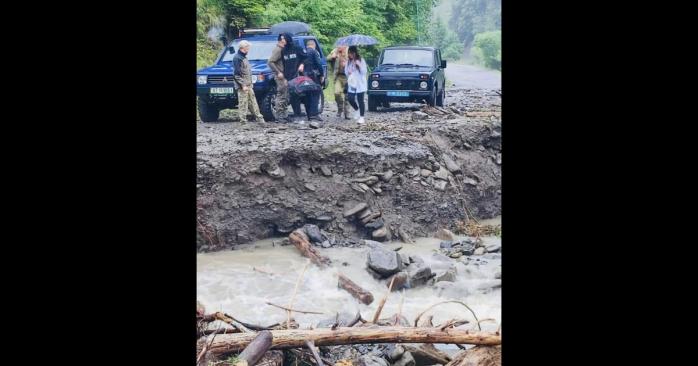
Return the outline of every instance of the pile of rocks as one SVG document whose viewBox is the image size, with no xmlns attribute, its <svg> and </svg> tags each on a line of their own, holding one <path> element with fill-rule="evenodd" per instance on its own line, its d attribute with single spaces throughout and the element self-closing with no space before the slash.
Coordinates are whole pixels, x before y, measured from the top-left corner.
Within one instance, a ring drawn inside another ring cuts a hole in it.
<svg viewBox="0 0 698 366">
<path fill-rule="evenodd" d="M 459 258 L 462 256 L 474 256 L 472 255 L 480 256 L 486 253 L 495 253 L 501 251 L 501 244 L 499 240 L 493 241 L 486 241 L 480 238 L 468 237 L 463 237 L 456 240 L 442 240 L 440 243 L 440 252 L 445 255 L 451 258 Z"/>
<path fill-rule="evenodd" d="M 329 237 L 328 233 L 322 230 L 316 225 L 311 224 L 307 224 L 302 227 L 302 229 L 308 237 L 309 241 L 315 246 L 320 246 L 324 248 L 329 248 L 337 244 L 334 237 Z"/>
<path fill-rule="evenodd" d="M 342 215 L 346 218 L 350 218 L 353 217 L 356 223 L 366 229 L 371 233 L 371 237 L 375 240 L 390 240 L 392 236 L 389 228 L 385 224 L 381 211 L 374 212 L 365 202 L 362 202 L 345 211 Z"/>
<path fill-rule="evenodd" d="M 377 280 L 384 280 L 387 287 L 394 280 L 392 291 L 418 287 L 426 285 L 437 275 L 432 272 L 430 267 L 426 266 L 424 260 L 417 256 L 406 256 L 385 247 L 382 243 L 368 240 L 364 242 L 369 249 L 367 257 L 366 266 L 367 271 Z"/>
</svg>

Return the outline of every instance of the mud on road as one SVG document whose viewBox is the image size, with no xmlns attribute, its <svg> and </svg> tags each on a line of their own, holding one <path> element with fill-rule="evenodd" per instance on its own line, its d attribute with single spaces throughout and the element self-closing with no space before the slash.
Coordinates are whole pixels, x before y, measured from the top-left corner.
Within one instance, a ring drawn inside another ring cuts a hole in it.
<svg viewBox="0 0 698 366">
<path fill-rule="evenodd" d="M 456 221 L 469 217 L 485 219 L 501 214 L 501 97 L 494 89 L 449 90 L 445 108 L 458 112 L 448 116 L 422 115 L 417 104 L 394 104 L 392 108 L 367 113 L 365 126 L 335 118 L 336 105 L 328 101 L 319 128 L 312 128 L 307 124 L 248 123 L 244 126 L 231 117 L 237 111 L 227 111 L 221 122 L 203 124 L 197 121 L 197 246 L 199 251 L 220 250 L 267 237 L 283 235 L 306 224 L 314 224 L 320 227 L 327 246 L 354 246 L 362 239 L 392 240 L 405 233 L 413 237 L 432 235 L 440 227 L 453 229 Z M 353 214 L 349 211 L 361 204 L 369 207 Z"/>
</svg>

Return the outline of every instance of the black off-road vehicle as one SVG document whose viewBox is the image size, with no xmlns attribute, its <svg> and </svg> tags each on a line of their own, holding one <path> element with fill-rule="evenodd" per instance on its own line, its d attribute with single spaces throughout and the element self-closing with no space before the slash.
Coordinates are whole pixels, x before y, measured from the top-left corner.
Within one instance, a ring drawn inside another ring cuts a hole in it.
<svg viewBox="0 0 698 366">
<path fill-rule="evenodd" d="M 382 50 L 377 66 L 368 77 L 368 111 L 376 111 L 378 106 L 389 107 L 391 102 L 425 102 L 430 105 L 443 106 L 445 97 L 445 79 L 444 70 L 446 66 L 446 61 L 441 59 L 441 53 L 438 48 L 428 47 L 404 46 L 406 47 L 389 47 Z"/>
</svg>

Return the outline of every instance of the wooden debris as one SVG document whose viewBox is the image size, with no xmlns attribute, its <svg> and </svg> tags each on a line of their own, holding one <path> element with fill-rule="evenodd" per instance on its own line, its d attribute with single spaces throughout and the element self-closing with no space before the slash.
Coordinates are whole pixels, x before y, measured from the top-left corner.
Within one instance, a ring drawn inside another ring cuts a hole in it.
<svg viewBox="0 0 698 366">
<path fill-rule="evenodd" d="M 319 254 L 315 248 L 310 244 L 309 239 L 303 230 L 299 229 L 295 229 L 289 236 L 289 241 L 300 251 L 302 255 L 308 258 L 315 264 L 321 268 L 325 268 L 331 263 L 330 259 Z"/>
<path fill-rule="evenodd" d="M 325 314 L 321 312 L 307 311 L 294 309 L 287 307 L 283 307 L 285 306 L 278 305 L 268 302 L 265 303 L 268 305 L 273 306 L 290 312 L 294 312 L 306 314 Z"/>
<path fill-rule="evenodd" d="M 357 299 L 366 305 L 371 304 L 374 300 L 373 294 L 364 289 L 344 275 L 340 273 L 338 275 L 338 287 L 343 289 L 350 293 L 353 297 Z"/>
<path fill-rule="evenodd" d="M 394 275 L 389 285 L 389 287 L 388 291 L 385 295 L 381 300 L 375 313 L 373 319 L 373 323 L 376 323 L 378 320 L 383 307 L 385 304 L 389 295 L 392 290 L 395 279 Z"/>
<path fill-rule="evenodd" d="M 318 366 L 324 366 L 323 362 L 312 340 L 306 340 L 305 343 L 309 349 L 312 353 L 315 359 Z"/>
<path fill-rule="evenodd" d="M 268 351 L 272 344 L 272 333 L 269 331 L 260 331 L 238 356 L 238 362 L 235 366 L 254 366 L 264 355 Z"/>
<path fill-rule="evenodd" d="M 272 344 L 271 349 L 284 349 L 304 347 L 306 340 L 313 340 L 316 346 L 380 343 L 434 343 L 455 344 L 496 345 L 501 344 L 501 337 L 495 333 L 487 332 L 476 332 L 460 329 L 449 329 L 442 331 L 437 328 L 388 327 L 342 327 L 335 330 L 327 329 L 315 329 L 311 330 L 301 329 L 279 330 L 272 331 Z M 217 356 L 239 351 L 244 348 L 255 338 L 256 334 L 244 333 L 237 334 L 219 334 L 209 348 Z"/>
</svg>

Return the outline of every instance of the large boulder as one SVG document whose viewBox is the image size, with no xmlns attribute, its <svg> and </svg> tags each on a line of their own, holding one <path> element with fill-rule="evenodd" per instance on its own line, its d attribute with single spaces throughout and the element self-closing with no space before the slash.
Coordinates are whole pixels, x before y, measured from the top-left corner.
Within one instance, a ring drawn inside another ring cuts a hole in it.
<svg viewBox="0 0 698 366">
<path fill-rule="evenodd" d="M 401 267 L 401 260 L 397 252 L 378 247 L 374 247 L 369 250 L 367 260 L 367 266 L 374 271 L 386 278 L 400 271 Z"/>
<path fill-rule="evenodd" d="M 435 276 L 432 272 L 431 267 L 423 266 L 425 267 L 420 267 L 410 273 L 410 285 L 412 288 L 422 286 L 427 284 L 429 280 Z"/>
<path fill-rule="evenodd" d="M 316 225 L 311 224 L 307 224 L 303 226 L 303 230 L 306 234 L 312 243 L 320 244 L 324 241 L 325 241 L 319 227 Z"/>
</svg>

